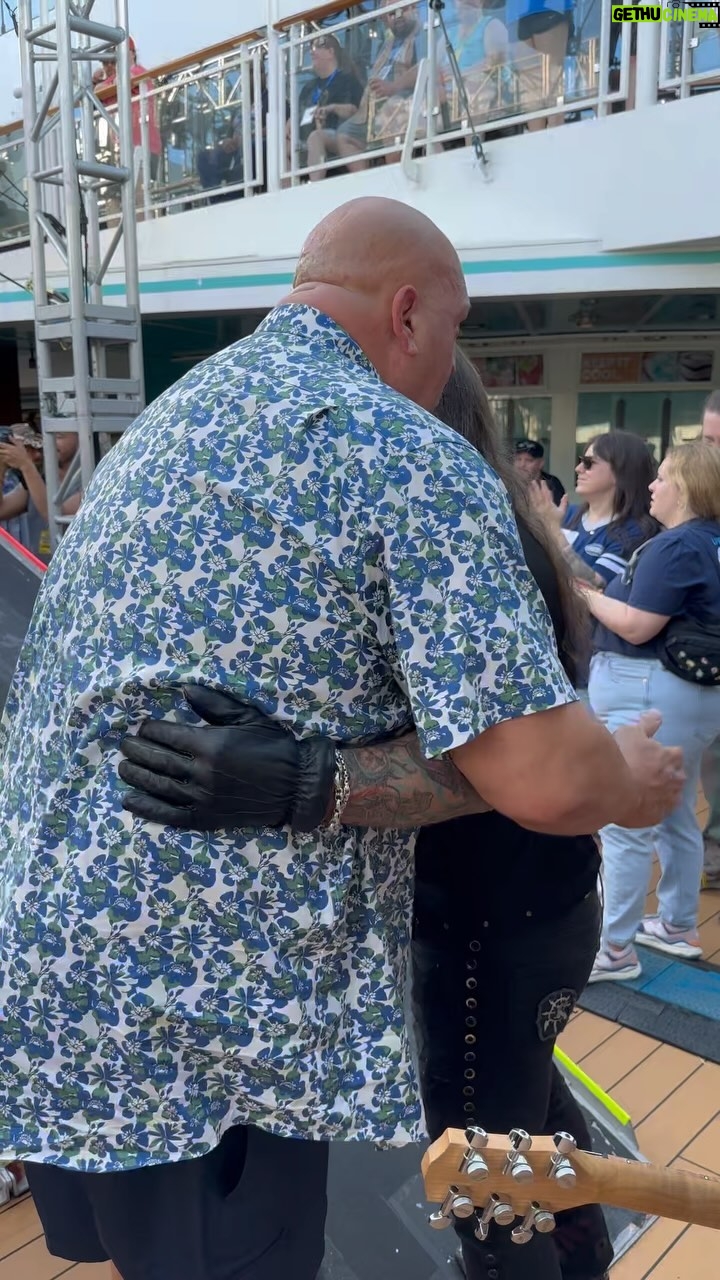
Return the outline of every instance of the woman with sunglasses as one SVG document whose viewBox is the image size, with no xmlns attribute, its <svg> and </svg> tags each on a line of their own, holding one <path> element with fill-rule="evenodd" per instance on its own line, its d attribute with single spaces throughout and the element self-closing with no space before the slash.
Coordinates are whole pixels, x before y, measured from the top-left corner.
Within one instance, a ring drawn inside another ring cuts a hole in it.
<svg viewBox="0 0 720 1280">
<path fill-rule="evenodd" d="M 651 514 L 664 525 L 664 531 L 638 550 L 625 573 L 614 580 L 604 595 L 587 588 L 586 599 L 596 620 L 589 690 L 592 709 L 611 731 L 631 722 L 651 706 L 662 714 L 659 742 L 682 748 L 686 781 L 680 805 L 656 828 L 636 831 L 610 825 L 602 830 L 605 895 L 603 938 L 590 981 L 631 980 L 642 974 L 635 942 L 673 956 L 696 960 L 703 954 L 696 925 L 703 857 L 703 838 L 695 813 L 703 750 L 720 734 L 720 686 L 682 678 L 665 665 L 666 628 L 673 618 L 685 619 L 690 633 L 698 627 L 700 644 L 707 644 L 706 667 L 720 666 L 720 450 L 699 442 L 670 451 L 651 486 Z M 658 886 L 659 915 L 642 918 L 655 850 L 663 870 Z M 715 628 L 715 636 L 704 633 L 707 627 Z"/>
<path fill-rule="evenodd" d="M 641 437 L 625 431 L 611 431 L 596 437 L 588 443 L 576 466 L 578 503 L 569 507 L 566 501 L 555 508 L 549 495 L 541 491 L 533 494 L 534 504 L 564 557 L 573 577 L 601 590 L 619 573 L 623 572 L 634 550 L 658 531 L 659 526 L 649 513 L 650 501 L 648 487 L 655 475 L 655 464 L 649 448 Z"/>
</svg>

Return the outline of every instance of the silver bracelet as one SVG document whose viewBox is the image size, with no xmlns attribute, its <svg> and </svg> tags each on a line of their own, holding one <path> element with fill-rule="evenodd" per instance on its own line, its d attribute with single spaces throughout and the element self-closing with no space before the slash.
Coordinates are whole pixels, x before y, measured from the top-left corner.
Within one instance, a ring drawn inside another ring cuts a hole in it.
<svg viewBox="0 0 720 1280">
<path fill-rule="evenodd" d="M 326 830 L 332 833 L 338 832 L 342 824 L 342 816 L 349 800 L 351 788 L 348 768 L 341 752 L 337 751 L 336 755 L 334 779 L 334 803 L 331 817 L 326 826 Z"/>
</svg>

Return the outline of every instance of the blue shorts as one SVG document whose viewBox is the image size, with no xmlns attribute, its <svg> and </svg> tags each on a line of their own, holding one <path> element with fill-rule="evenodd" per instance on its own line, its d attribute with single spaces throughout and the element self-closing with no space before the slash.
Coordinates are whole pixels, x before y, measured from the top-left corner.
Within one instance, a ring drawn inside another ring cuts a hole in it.
<svg viewBox="0 0 720 1280">
<path fill-rule="evenodd" d="M 119 1172 L 85 1173 L 47 1164 L 26 1163 L 27 1175 L 50 1253 L 71 1261 L 89 1263 L 112 1262 L 124 1280 L 233 1280 L 240 1275 L 245 1280 L 315 1280 L 323 1258 L 328 1143 L 278 1138 L 259 1129 L 237 1126 L 226 1133 L 216 1149 L 204 1157 Z"/>
</svg>

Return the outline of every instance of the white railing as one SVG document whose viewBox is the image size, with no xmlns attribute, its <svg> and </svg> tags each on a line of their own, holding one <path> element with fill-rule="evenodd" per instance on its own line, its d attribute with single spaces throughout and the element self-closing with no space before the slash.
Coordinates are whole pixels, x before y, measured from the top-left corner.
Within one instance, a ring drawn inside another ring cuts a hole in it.
<svg viewBox="0 0 720 1280">
<path fill-rule="evenodd" d="M 558 13 L 551 31 L 520 25 L 509 29 L 501 0 L 496 8 L 447 0 L 442 14 L 461 69 L 467 97 L 457 89 L 439 15 L 423 0 L 378 0 L 375 9 L 339 21 L 297 22 L 267 32 L 267 39 L 246 40 L 226 54 L 163 77 L 144 76 L 135 86 L 133 121 L 138 217 L 164 216 L 211 201 L 251 197 L 261 192 L 335 176 L 340 171 L 401 162 L 410 177 L 419 178 L 418 162 L 425 155 L 466 144 L 473 134 L 492 142 L 504 134 L 568 124 L 585 117 L 634 108 L 635 55 L 630 24 L 611 23 L 611 6 L 600 0 L 578 0 L 567 14 Z M 720 88 L 720 32 L 681 21 L 663 23 L 649 63 L 646 42 L 641 50 L 645 81 L 662 102 Z M 16 129 L 0 138 L 0 246 L 26 239 L 24 147 Z M 109 90 L 95 121 L 97 154 L 106 158 L 117 150 L 113 94 Z M 110 187 L 102 195 L 107 223 L 117 214 L 115 194 Z M 337 86 L 347 101 L 337 102 Z"/>
<path fill-rule="evenodd" d="M 150 77 L 137 83 L 133 106 L 133 120 L 137 203 L 145 218 L 160 212 L 172 212 L 214 199 L 250 196 L 265 187 L 264 127 L 264 45 L 244 45 L 206 66 L 186 70 L 157 85 Z M 96 120 L 99 153 L 111 151 L 118 145 L 113 122 L 114 104 Z M 108 216 L 112 214 L 113 192 L 107 192 Z"/>
<path fill-rule="evenodd" d="M 662 22 L 661 30 L 659 88 L 663 93 L 684 98 L 696 93 L 720 88 L 720 29 L 701 28 L 697 22 L 682 21 Z"/>
<path fill-rule="evenodd" d="M 3 242 L 14 243 L 26 239 L 29 235 L 29 221 L 27 209 L 25 150 L 22 126 L 18 126 L 18 130 L 0 138 L 0 246 Z"/>
</svg>

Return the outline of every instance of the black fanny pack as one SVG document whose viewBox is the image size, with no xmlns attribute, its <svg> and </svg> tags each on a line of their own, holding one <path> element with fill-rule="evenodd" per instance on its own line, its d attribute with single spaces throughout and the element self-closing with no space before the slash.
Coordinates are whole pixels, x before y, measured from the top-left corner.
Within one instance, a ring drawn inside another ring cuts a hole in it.
<svg viewBox="0 0 720 1280">
<path fill-rule="evenodd" d="M 659 638 L 658 658 L 664 668 L 679 678 L 694 684 L 707 687 L 720 686 L 720 624 L 704 624 L 699 620 L 684 615 L 670 620 Z M 632 581 L 639 556 L 652 540 L 648 540 L 634 551 L 622 580 L 627 583 Z"/>
<path fill-rule="evenodd" d="M 679 678 L 700 686 L 720 686 L 720 625 L 705 625 L 692 618 L 680 617 L 669 622 L 662 636 L 659 660 L 666 669 Z"/>
</svg>

